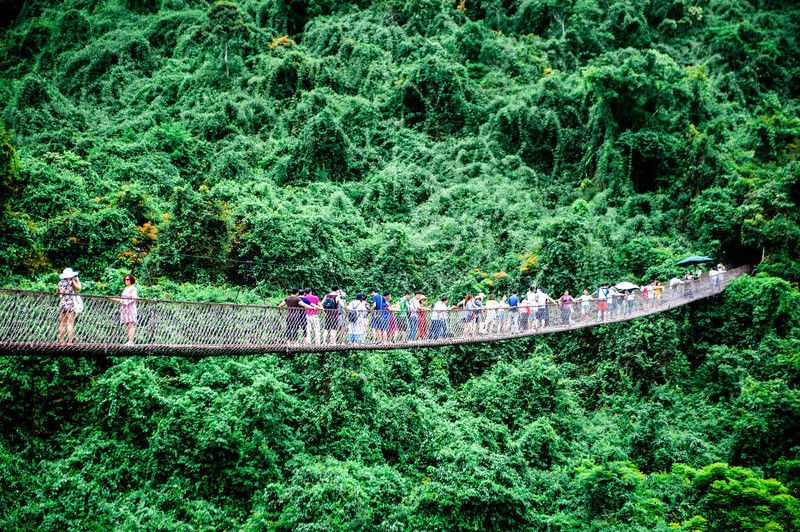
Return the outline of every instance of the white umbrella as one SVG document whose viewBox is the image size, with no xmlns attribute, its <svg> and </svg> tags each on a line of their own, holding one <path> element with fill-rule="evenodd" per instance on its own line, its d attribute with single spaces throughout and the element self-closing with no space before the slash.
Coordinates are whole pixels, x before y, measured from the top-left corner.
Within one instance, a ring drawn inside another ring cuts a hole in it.
<svg viewBox="0 0 800 532">
<path fill-rule="evenodd" d="M 616 285 L 617 290 L 628 290 L 639 289 L 640 287 L 632 283 L 628 282 L 621 282 Z"/>
</svg>

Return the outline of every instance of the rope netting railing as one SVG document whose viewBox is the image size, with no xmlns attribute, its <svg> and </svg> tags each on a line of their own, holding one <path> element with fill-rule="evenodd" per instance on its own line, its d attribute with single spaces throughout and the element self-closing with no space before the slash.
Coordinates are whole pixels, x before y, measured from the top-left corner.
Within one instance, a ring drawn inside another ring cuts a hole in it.
<svg viewBox="0 0 800 532">
<path fill-rule="evenodd" d="M 270 352 L 315 352 L 349 350 L 391 349 L 489 342 L 618 322 L 664 311 L 719 293 L 735 278 L 750 271 L 748 265 L 727 271 L 713 279 L 707 277 L 653 291 L 653 297 L 644 298 L 639 291 L 631 298 L 621 294 L 604 303 L 594 300 L 588 302 L 588 308 L 579 302 L 564 306 L 557 302 L 539 306 L 523 300 L 517 311 L 503 306 L 478 310 L 455 309 L 439 311 L 428 309 L 415 312 L 393 311 L 352 311 L 342 308 L 318 310 L 311 314 L 306 309 L 238 304 L 185 302 L 136 299 L 137 317 L 134 343 L 128 344 L 126 325 L 119 324 L 120 303 L 117 297 L 82 295 L 84 307 L 74 320 L 74 334 L 72 345 L 59 342 L 59 304 L 61 296 L 51 293 L 0 289 L 0 355 L 48 354 L 55 355 L 154 355 L 187 356 L 251 354 Z"/>
</svg>

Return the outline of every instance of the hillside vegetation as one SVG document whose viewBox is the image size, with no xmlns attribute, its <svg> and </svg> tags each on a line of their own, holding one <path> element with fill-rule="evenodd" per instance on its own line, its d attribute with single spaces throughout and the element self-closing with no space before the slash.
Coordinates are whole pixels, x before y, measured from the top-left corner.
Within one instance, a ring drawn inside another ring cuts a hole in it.
<svg viewBox="0 0 800 532">
<path fill-rule="evenodd" d="M 678 258 L 697 252 L 729 264 L 757 264 L 755 271 L 707 302 L 627 323 L 487 346 L 410 351 L 200 359 L 51 359 L 0 357 L 0 524 L 6 529 L 488 530 L 800 530 L 800 207 L 800 8 L 791 0 L 388 0 L 345 4 L 328 0 L 67 0 L 0 3 L 10 16 L 0 38 L 0 285 L 53 291 L 61 268 L 78 269 L 88 293 L 119 294 L 123 273 L 134 271 L 143 297 L 275 303 L 292 284 L 324 289 L 337 281 L 351 294 L 368 286 L 462 297 L 466 290 L 504 293 L 536 282 L 552 293 L 593 287 L 604 281 L 666 279 Z"/>
</svg>

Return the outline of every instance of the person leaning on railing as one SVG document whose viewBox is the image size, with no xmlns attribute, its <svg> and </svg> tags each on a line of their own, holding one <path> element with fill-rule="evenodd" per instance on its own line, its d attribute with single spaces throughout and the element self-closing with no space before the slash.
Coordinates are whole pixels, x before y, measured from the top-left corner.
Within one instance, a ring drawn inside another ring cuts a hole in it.
<svg viewBox="0 0 800 532">
<path fill-rule="evenodd" d="M 358 293 L 353 301 L 347 306 L 348 316 L 348 328 L 349 334 L 348 341 L 351 343 L 363 343 L 365 340 L 365 336 L 367 328 L 368 316 L 369 310 L 366 303 L 367 295 L 362 293 Z"/>
<path fill-rule="evenodd" d="M 304 309 L 309 309 L 314 307 L 302 301 L 299 295 L 300 291 L 298 288 L 292 288 L 290 295 L 283 300 L 278 306 L 281 307 L 287 307 L 286 320 L 286 330 L 285 328 L 286 340 L 291 344 L 298 343 L 298 331 L 301 329 L 305 330 L 306 324 Z"/>
<path fill-rule="evenodd" d="M 447 338 L 447 319 L 448 313 L 451 308 L 448 304 L 448 300 L 447 296 L 442 296 L 434 305 L 431 314 L 431 326 L 429 334 L 429 339 L 436 340 Z"/>
</svg>

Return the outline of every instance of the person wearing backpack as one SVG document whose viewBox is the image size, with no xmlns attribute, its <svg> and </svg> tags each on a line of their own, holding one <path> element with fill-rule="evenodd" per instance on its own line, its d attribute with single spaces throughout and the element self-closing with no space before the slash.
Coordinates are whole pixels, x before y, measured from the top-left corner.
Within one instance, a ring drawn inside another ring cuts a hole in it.
<svg viewBox="0 0 800 532">
<path fill-rule="evenodd" d="M 323 343 L 327 342 L 331 344 L 337 343 L 337 332 L 342 326 L 342 322 L 341 318 L 342 310 L 346 305 L 341 296 L 341 292 L 338 286 L 333 286 L 330 293 L 327 294 L 323 300 L 322 305 L 324 321 L 324 328 L 322 338 Z"/>
<path fill-rule="evenodd" d="M 362 343 L 364 342 L 368 319 L 368 309 L 366 303 L 366 295 L 362 293 L 358 293 L 353 301 L 347 306 L 348 314 L 348 319 L 349 341 L 353 343 Z"/>
</svg>

